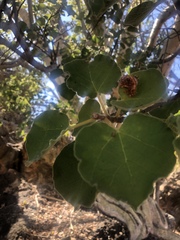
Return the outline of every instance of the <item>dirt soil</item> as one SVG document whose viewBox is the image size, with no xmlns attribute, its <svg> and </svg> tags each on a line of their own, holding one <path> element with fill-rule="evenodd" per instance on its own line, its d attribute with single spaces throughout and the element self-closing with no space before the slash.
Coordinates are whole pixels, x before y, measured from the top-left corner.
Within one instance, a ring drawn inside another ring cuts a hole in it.
<svg viewBox="0 0 180 240">
<path fill-rule="evenodd" d="M 123 224 L 114 219 L 109 218 L 98 212 L 95 208 L 89 209 L 82 208 L 75 211 L 73 207 L 61 198 L 54 188 L 51 176 L 51 168 L 47 164 L 43 163 L 34 167 L 27 167 L 20 171 L 13 169 L 9 169 L 4 173 L 0 175 L 0 239 L 5 240 L 44 240 L 49 239 L 78 240 L 93 239 L 91 240 L 102 239 L 124 239 L 129 240 L 129 233 L 127 227 Z M 161 188 L 162 192 L 160 198 L 160 204 L 164 210 L 175 217 L 176 223 L 175 232 L 180 234 L 180 169 L 167 178 Z M 152 235 L 145 239 L 154 240 L 158 240 L 163 239 Z"/>
</svg>

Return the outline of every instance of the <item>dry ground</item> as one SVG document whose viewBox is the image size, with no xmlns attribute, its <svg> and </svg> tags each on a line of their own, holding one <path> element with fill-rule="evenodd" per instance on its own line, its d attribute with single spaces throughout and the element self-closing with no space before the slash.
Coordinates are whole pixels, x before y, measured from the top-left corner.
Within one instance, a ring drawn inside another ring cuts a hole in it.
<svg viewBox="0 0 180 240">
<path fill-rule="evenodd" d="M 61 239 L 66 240 L 103 239 L 124 239 L 128 240 L 129 238 L 128 228 L 114 219 L 111 219 L 103 215 L 94 209 L 85 209 L 85 208 L 74 211 L 73 207 L 62 199 L 55 190 L 51 178 L 51 168 L 46 163 L 40 162 L 40 166 L 36 164 L 34 167 L 25 168 L 20 172 L 13 169 L 8 169 L 6 173 L 0 174 L 0 239 L 5 240 L 40 240 Z M 161 186 L 162 193 L 160 199 L 160 203 L 163 209 L 175 217 L 176 221 L 176 229 L 173 231 L 180 232 L 180 172 L 179 170 L 164 181 L 164 185 Z M 150 236 L 146 239 L 153 240 L 162 239 L 155 236 Z"/>
</svg>

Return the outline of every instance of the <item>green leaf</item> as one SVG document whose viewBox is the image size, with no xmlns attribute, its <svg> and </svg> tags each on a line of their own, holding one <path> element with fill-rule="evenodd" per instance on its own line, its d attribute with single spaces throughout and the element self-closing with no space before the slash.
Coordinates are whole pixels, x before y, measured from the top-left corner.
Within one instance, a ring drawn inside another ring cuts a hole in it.
<svg viewBox="0 0 180 240">
<path fill-rule="evenodd" d="M 178 112 L 180 108 L 180 99 L 179 98 L 175 99 L 171 99 L 167 102 L 162 104 L 162 106 L 155 109 L 149 112 L 153 116 L 155 116 L 159 118 L 165 119 L 169 117 L 171 115 L 169 114 L 174 114 Z"/>
<path fill-rule="evenodd" d="M 79 166 L 79 170 L 82 176 L 88 183 L 97 187 L 98 191 L 103 192 L 113 197 L 118 200 L 126 201 L 135 208 L 136 208 L 146 199 L 153 189 L 153 182 L 157 180 L 158 178 L 166 176 L 170 173 L 175 163 L 174 150 L 172 144 L 174 137 L 172 132 L 165 123 L 155 118 L 141 114 L 135 114 L 127 117 L 120 129 L 114 129 L 103 123 L 97 123 L 82 129 L 77 136 L 75 146 L 75 155 L 80 162 Z"/>
<path fill-rule="evenodd" d="M 85 102 L 85 103 L 82 107 L 80 111 L 78 116 L 79 120 L 79 123 L 89 119 L 92 118 L 93 113 L 100 113 L 100 105 L 96 100 L 90 99 Z M 80 128 L 76 128 L 73 133 L 74 137 L 77 133 L 81 128 L 80 126 Z"/>
<path fill-rule="evenodd" d="M 91 186 L 83 180 L 78 171 L 78 162 L 76 158 L 75 159 L 73 150 L 74 146 L 74 143 L 71 143 L 65 147 L 57 158 L 54 164 L 53 169 L 53 177 L 55 186 L 58 192 L 62 195 L 64 199 L 70 203 L 75 207 L 82 205 L 87 207 L 91 206 L 95 199 L 96 193 L 96 188 Z"/>
<path fill-rule="evenodd" d="M 26 147 L 28 155 L 28 161 L 31 162 L 38 160 L 43 154 L 51 145 L 51 141 L 52 143 L 54 139 L 55 140 L 60 136 L 61 132 L 67 128 L 69 124 L 69 120 L 67 116 L 66 115 L 55 110 L 48 110 L 39 115 L 35 120 L 31 129 L 28 135 L 27 134 Z"/>
<path fill-rule="evenodd" d="M 99 0 L 97 1 L 88 1 L 88 5 L 90 12 L 92 12 L 93 15 L 98 15 L 103 13 L 105 6 L 105 1 L 103 0 Z"/>
<path fill-rule="evenodd" d="M 145 2 L 140 4 L 136 7 L 135 7 L 130 11 L 125 20 L 125 25 L 138 26 L 151 12 L 155 9 L 156 5 L 156 4 L 151 1 L 147 1 Z"/>
<path fill-rule="evenodd" d="M 68 88 L 66 84 L 67 83 L 62 83 L 61 85 L 57 86 L 57 90 L 62 97 L 68 100 L 70 100 L 75 96 L 75 92 Z"/>
<path fill-rule="evenodd" d="M 114 10 L 112 15 L 111 18 L 116 24 L 120 24 L 122 16 L 123 16 L 123 12 L 122 9 L 120 9 L 116 11 L 114 15 Z"/>
<path fill-rule="evenodd" d="M 67 86 L 77 92 L 79 96 L 83 97 L 88 96 L 91 98 L 95 98 L 97 95 L 97 93 L 102 93 L 106 94 L 110 92 L 112 88 L 116 86 L 121 74 L 120 70 L 117 65 L 110 57 L 102 55 L 98 55 L 93 59 L 95 60 L 89 63 L 83 60 L 75 60 L 69 63 L 64 66 L 65 71 L 69 73 L 70 77 L 67 80 Z"/>
<path fill-rule="evenodd" d="M 99 113 L 100 111 L 100 105 L 96 100 L 90 99 L 89 100 L 88 99 L 82 107 L 79 113 L 79 122 L 85 121 L 86 120 L 92 118 L 92 114 L 95 113 Z"/>
<path fill-rule="evenodd" d="M 28 28 L 27 24 L 23 21 L 19 21 L 19 28 L 20 28 L 22 32 L 24 32 L 28 30 Z"/>
<path fill-rule="evenodd" d="M 51 29 L 47 32 L 49 32 L 49 37 L 50 35 L 53 39 L 57 37 L 58 35 L 59 37 L 59 31 L 56 29 Z"/>
<path fill-rule="evenodd" d="M 121 98 L 121 100 L 112 100 L 111 104 L 122 109 L 127 110 L 134 110 L 147 107 L 148 106 L 153 104 L 166 96 L 167 90 L 167 84 L 165 79 L 159 71 L 155 69 L 147 69 L 149 70 L 140 71 L 132 73 L 132 76 L 135 76 L 138 80 L 138 82 L 136 94 L 132 97 L 127 95 L 126 89 L 120 88 L 119 91 Z"/>
<path fill-rule="evenodd" d="M 44 17 L 41 17 L 37 19 L 36 22 L 37 23 L 41 26 L 45 25 L 45 21 L 46 22 Z"/>
<path fill-rule="evenodd" d="M 39 3 L 37 7 L 39 9 L 37 10 L 42 10 L 48 6 L 44 3 Z"/>
<path fill-rule="evenodd" d="M 49 78 L 52 80 L 54 80 L 59 77 L 63 75 L 63 73 L 64 73 L 62 69 L 57 68 L 57 69 L 54 70 L 50 72 L 50 74 Z"/>
</svg>

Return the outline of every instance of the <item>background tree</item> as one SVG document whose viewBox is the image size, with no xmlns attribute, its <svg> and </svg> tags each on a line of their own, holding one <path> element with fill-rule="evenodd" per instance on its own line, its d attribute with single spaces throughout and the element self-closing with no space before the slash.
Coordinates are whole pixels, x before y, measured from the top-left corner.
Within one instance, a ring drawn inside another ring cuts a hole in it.
<svg viewBox="0 0 180 240">
<path fill-rule="evenodd" d="M 96 206 L 106 214 L 116 218 L 128 224 L 131 234 L 131 239 L 142 239 L 150 233 L 155 233 L 168 239 L 179 239 L 176 235 L 168 230 L 169 226 L 165 215 L 151 195 L 153 190 L 153 182 L 171 172 L 175 164 L 174 148 L 179 154 L 179 117 L 177 113 L 179 109 L 178 81 L 172 67 L 173 62 L 179 57 L 179 1 L 120 1 L 98 0 L 55 1 L 37 2 L 29 0 L 27 2 L 3 0 L 0 5 L 0 28 L 2 33 L 0 37 L 0 44 L 13 52 L 16 56 L 15 65 L 19 60 L 29 72 L 31 68 L 47 76 L 53 83 L 61 99 L 65 99 L 73 104 L 78 102 L 77 96 L 84 97 L 88 99 L 78 113 L 78 121 L 77 125 L 72 125 L 72 114 L 56 111 L 46 111 L 37 118 L 27 138 L 27 147 L 30 161 L 36 161 L 54 143 L 68 131 L 72 131 L 76 141 L 65 147 L 54 164 L 54 179 L 56 187 L 63 197 L 76 207 L 83 205 L 90 206 L 96 198 Z M 173 80 L 172 91 L 168 93 L 167 86 Z M 34 146 L 37 137 L 41 140 Z M 167 80 L 169 71 L 171 78 Z M 73 189 L 69 191 L 73 181 Z M 107 102 L 107 95 L 111 98 Z M 66 15 L 66 20 L 62 17 Z"/>
<path fill-rule="evenodd" d="M 12 124 L 12 133 L 11 138 L 15 140 L 26 135 L 28 129 L 31 125 L 34 118 L 44 110 L 51 106 L 50 101 L 54 101 L 55 95 L 52 89 L 48 88 L 45 84 L 46 82 L 42 80 L 43 76 L 42 73 L 33 68 L 29 66 L 23 61 L 19 58 L 11 51 L 5 47 L 1 47 L 1 65 L 0 63 L 1 81 L 0 80 L 1 91 L 0 96 L 1 102 L 0 106 L 1 110 L 1 122 L 5 128 Z M 24 130 L 26 129 L 26 134 L 25 134 Z"/>
</svg>

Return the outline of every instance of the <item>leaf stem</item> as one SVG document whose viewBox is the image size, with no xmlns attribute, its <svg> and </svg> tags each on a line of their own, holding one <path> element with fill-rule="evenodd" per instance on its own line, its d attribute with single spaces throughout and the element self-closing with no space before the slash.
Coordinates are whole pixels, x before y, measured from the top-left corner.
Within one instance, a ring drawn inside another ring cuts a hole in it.
<svg viewBox="0 0 180 240">
<path fill-rule="evenodd" d="M 97 97 L 102 109 L 103 113 L 106 115 L 108 115 L 108 113 L 106 109 L 103 101 L 100 94 L 97 94 Z"/>
<path fill-rule="evenodd" d="M 92 118 L 87 120 L 86 120 L 82 122 L 69 126 L 68 128 L 61 132 L 61 133 L 57 139 L 52 143 L 50 147 L 51 147 L 61 139 L 64 135 L 66 133 L 69 131 L 71 131 L 77 128 L 85 125 L 91 123 L 96 122 L 96 120 Z"/>
<path fill-rule="evenodd" d="M 96 122 L 96 120 L 92 118 L 87 120 L 86 120 L 82 122 L 69 126 L 67 130 L 69 130 L 70 131 L 82 126 L 83 126 L 90 123 Z"/>
</svg>

